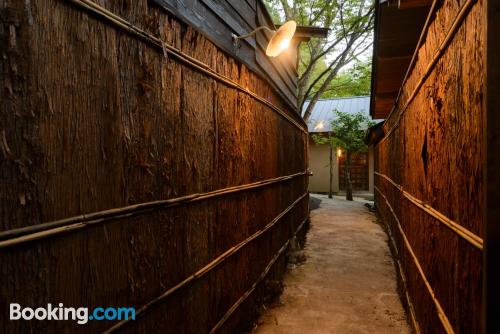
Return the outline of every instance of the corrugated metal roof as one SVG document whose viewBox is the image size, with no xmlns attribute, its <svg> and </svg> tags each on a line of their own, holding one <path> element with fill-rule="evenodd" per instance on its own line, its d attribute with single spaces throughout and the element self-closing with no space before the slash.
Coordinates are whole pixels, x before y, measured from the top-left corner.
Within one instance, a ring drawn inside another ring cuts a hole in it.
<svg viewBox="0 0 500 334">
<path fill-rule="evenodd" d="M 317 101 L 311 114 L 308 121 L 308 128 L 309 132 L 325 132 L 330 131 L 331 126 L 331 122 L 335 117 L 335 110 L 352 114 L 361 112 L 370 118 L 369 112 L 370 110 L 370 96 L 357 96 L 355 97 L 336 98 L 326 99 L 321 99 Z M 304 105 L 303 112 L 304 112 L 309 104 L 307 100 Z"/>
</svg>

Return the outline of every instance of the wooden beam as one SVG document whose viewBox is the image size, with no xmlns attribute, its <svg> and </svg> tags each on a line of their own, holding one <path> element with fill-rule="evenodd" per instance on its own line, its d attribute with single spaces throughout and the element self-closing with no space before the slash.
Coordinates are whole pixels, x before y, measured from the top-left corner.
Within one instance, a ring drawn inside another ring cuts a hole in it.
<svg viewBox="0 0 500 334">
<path fill-rule="evenodd" d="M 432 0 L 390 0 L 386 2 L 385 6 L 396 7 L 394 8 L 403 9 L 407 9 L 419 7 L 423 7 L 430 6 L 432 2 Z"/>
<path fill-rule="evenodd" d="M 397 92 L 395 92 L 392 98 L 375 98 L 374 103 L 374 111 L 372 117 L 375 119 L 382 119 L 386 118 L 392 107 L 394 102 L 394 100 L 397 94 Z"/>
<path fill-rule="evenodd" d="M 394 101 L 389 101 L 390 97 L 395 98 L 410 63 L 433 0 L 407 0 L 395 1 L 391 0 L 381 4 L 378 0 L 375 34 L 372 91 L 373 101 L 371 107 L 372 117 L 385 118 L 389 113 Z"/>
<path fill-rule="evenodd" d="M 430 3 L 429 6 L 409 9 L 398 9 L 394 7 L 387 7 L 382 6 L 380 21 L 381 33 L 392 33 L 397 34 L 406 31 L 416 31 L 419 33 L 426 18 L 430 7 Z"/>
<path fill-rule="evenodd" d="M 330 30 L 329 28 L 318 27 L 308 26 L 298 26 L 295 33 L 294 37 L 301 38 L 327 38 Z"/>
</svg>

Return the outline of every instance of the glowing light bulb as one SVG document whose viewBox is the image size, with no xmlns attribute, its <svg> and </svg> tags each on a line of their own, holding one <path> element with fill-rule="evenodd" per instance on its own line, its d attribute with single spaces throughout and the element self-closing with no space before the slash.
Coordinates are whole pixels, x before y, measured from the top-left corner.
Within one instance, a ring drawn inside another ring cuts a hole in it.
<svg viewBox="0 0 500 334">
<path fill-rule="evenodd" d="M 281 53 L 288 48 L 294 35 L 296 29 L 296 25 L 295 21 L 291 20 L 282 25 L 273 35 L 267 46 L 266 50 L 266 54 L 270 57 L 276 57 Z"/>
<path fill-rule="evenodd" d="M 285 39 L 280 42 L 279 46 L 281 50 L 285 50 L 289 47 L 290 41 L 289 39 Z"/>
<path fill-rule="evenodd" d="M 323 129 L 324 127 L 324 121 L 322 120 L 320 121 L 319 121 L 316 125 L 314 129 L 317 130 Z"/>
</svg>

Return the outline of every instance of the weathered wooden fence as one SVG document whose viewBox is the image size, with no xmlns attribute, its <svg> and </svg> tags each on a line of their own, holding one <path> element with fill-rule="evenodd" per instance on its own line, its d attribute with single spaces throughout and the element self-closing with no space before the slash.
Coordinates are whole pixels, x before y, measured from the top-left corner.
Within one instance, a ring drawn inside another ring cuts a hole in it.
<svg viewBox="0 0 500 334">
<path fill-rule="evenodd" d="M 91 332 L 120 329 L 130 332 L 201 333 L 213 331 L 231 332 L 253 318 L 265 292 L 265 281 L 279 278 L 285 270 L 285 251 L 291 238 L 303 227 L 308 215 L 306 160 L 307 130 L 300 118 L 268 83 L 216 47 L 200 33 L 148 1 L 117 1 L 59 0 L 27 1 L 1 0 L 1 59 L 0 166 L 1 176 L 0 201 L 0 332 Z M 91 321 L 84 326 L 68 321 L 8 321 L 8 305 L 13 302 L 32 307 L 62 303 L 67 306 L 137 306 L 138 320 L 128 322 Z"/>
<path fill-rule="evenodd" d="M 395 251 L 398 256 L 398 264 L 412 321 L 417 330 L 424 333 L 481 333 L 482 303 L 482 265 L 484 232 L 483 215 L 483 175 L 484 147 L 483 130 L 484 102 L 483 98 L 485 45 L 484 0 L 438 1 L 434 3 L 428 22 L 424 28 L 424 37 L 404 83 L 396 104 L 385 124 L 385 136 L 376 147 L 376 202 L 382 216 L 387 223 Z"/>
</svg>

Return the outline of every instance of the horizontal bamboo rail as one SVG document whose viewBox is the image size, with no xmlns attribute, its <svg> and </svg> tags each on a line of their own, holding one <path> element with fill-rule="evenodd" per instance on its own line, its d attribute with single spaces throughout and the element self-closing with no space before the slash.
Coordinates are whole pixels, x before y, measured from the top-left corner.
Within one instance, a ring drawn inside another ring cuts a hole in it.
<svg viewBox="0 0 500 334">
<path fill-rule="evenodd" d="M 404 190 L 402 186 L 396 183 L 388 176 L 378 172 L 374 172 L 374 174 L 383 178 L 388 181 L 403 194 L 403 196 L 416 206 L 426 213 L 430 215 L 446 226 L 461 237 L 480 250 L 483 250 L 483 239 L 459 224 L 450 219 L 429 205 L 420 200 L 416 198 L 412 195 Z"/>
<path fill-rule="evenodd" d="M 0 232 L 0 248 L 8 247 L 26 242 L 40 239 L 62 233 L 81 229 L 89 225 L 93 225 L 113 220 L 120 219 L 157 210 L 195 202 L 252 189 L 258 188 L 281 182 L 287 181 L 300 176 L 308 175 L 308 170 L 290 175 L 269 179 L 248 184 L 226 188 L 204 193 L 198 193 L 180 197 L 143 203 L 112 209 L 77 216 L 60 220 L 35 225 L 27 227 Z"/>
<path fill-rule="evenodd" d="M 285 112 L 266 99 L 251 91 L 228 77 L 220 74 L 204 63 L 184 53 L 180 50 L 166 43 L 159 38 L 143 30 L 101 6 L 89 0 L 64 0 L 91 12 L 100 18 L 115 26 L 144 41 L 155 47 L 166 56 L 166 54 L 170 54 L 176 59 L 186 65 L 223 83 L 228 86 L 238 90 L 250 96 L 261 103 L 270 108 L 307 135 L 308 132 L 306 127 L 295 120 Z"/>
<path fill-rule="evenodd" d="M 404 273 L 403 268 L 399 259 L 400 257 L 399 251 L 396 245 L 395 239 L 388 223 L 384 222 L 392 247 L 391 247 L 395 254 L 395 258 L 399 275 L 400 275 L 401 281 L 402 282 L 405 294 L 406 302 L 408 306 L 409 311 L 413 327 L 416 334 L 420 334 L 421 332 L 418 322 L 416 318 L 414 307 L 408 292 L 408 288 L 406 276 Z"/>
<path fill-rule="evenodd" d="M 376 185 L 374 188 L 383 198 L 386 204 L 394 217 L 398 227 L 398 229 L 404 241 L 406 247 L 411 256 L 416 267 L 431 297 L 436 307 L 437 313 L 445 331 L 449 334 L 453 334 L 454 330 L 446 315 L 429 282 L 420 264 L 418 259 L 411 246 L 403 230 L 399 220 L 392 207 L 386 197 L 379 189 Z"/>
<path fill-rule="evenodd" d="M 162 294 L 136 310 L 136 317 L 142 314 L 153 305 L 168 297 L 180 289 L 185 287 L 202 277 L 222 263 L 228 258 L 233 255 L 245 246 L 262 235 L 274 226 L 302 200 L 309 195 L 308 193 L 304 193 L 285 209 L 262 229 L 256 232 L 246 239 L 224 252 L 211 262 L 187 278 L 167 290 Z M 130 318 L 119 322 L 102 333 L 110 333 L 119 329 L 129 322 L 130 322 Z"/>
<path fill-rule="evenodd" d="M 271 268 L 277 260 L 287 248 L 290 242 L 293 238 L 303 227 L 307 221 L 306 218 L 299 226 L 291 238 L 286 241 L 285 243 L 275 255 L 268 264 L 257 280 L 253 283 L 249 290 L 246 291 L 231 307 L 211 330 L 209 333 L 212 334 L 217 332 L 222 326 L 238 308 L 253 292 L 266 276 Z"/>
<path fill-rule="evenodd" d="M 439 46 L 433 57 L 416 86 L 399 112 L 396 120 L 391 128 L 386 133 L 384 137 L 380 140 L 379 144 L 387 139 L 398 126 L 401 119 L 401 117 L 413 100 L 416 97 L 424 83 L 427 79 L 443 55 L 445 51 L 450 44 L 459 28 L 461 27 L 461 24 L 468 14 L 477 0 L 469 0 L 463 4 L 459 12 L 455 18 L 443 41 Z M 389 115 L 390 117 L 397 105 L 397 102 L 399 98 L 399 93 L 395 104 Z"/>
</svg>

